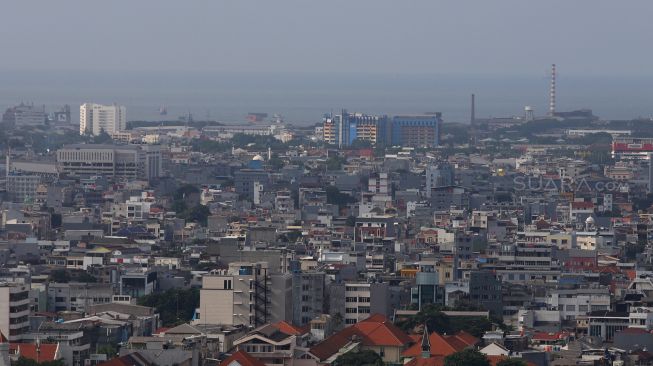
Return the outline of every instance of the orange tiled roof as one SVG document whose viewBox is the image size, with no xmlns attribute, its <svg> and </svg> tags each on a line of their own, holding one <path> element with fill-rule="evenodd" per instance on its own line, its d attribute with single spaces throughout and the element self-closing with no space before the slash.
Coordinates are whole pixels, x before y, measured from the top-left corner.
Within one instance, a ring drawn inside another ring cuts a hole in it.
<svg viewBox="0 0 653 366">
<path fill-rule="evenodd" d="M 289 335 L 301 335 L 307 333 L 309 329 L 306 327 L 298 327 L 289 323 L 285 321 L 279 321 L 279 322 L 272 324 L 278 329 L 282 332 Z"/>
<path fill-rule="evenodd" d="M 321 360 L 325 360 L 337 352 L 355 338 L 365 346 L 391 346 L 402 347 L 413 342 L 411 338 L 401 330 L 393 324 L 384 316 L 380 314 L 375 314 L 368 318 L 344 329 L 319 343 L 310 349 L 310 353 Z"/>
<path fill-rule="evenodd" d="M 430 348 L 432 356 L 446 356 L 463 350 L 478 343 L 478 339 L 465 332 L 462 331 L 454 335 L 441 335 L 436 332 L 431 333 L 429 336 Z M 421 345 L 422 344 L 416 343 L 401 354 L 405 357 L 416 357 L 422 354 Z"/>
<path fill-rule="evenodd" d="M 236 362 L 235 364 L 243 366 L 265 366 L 265 364 L 259 360 L 253 357 L 243 350 L 239 350 L 230 357 L 225 360 L 218 365 L 223 366 L 231 366 L 234 361 Z"/>
<path fill-rule="evenodd" d="M 10 348 L 15 351 L 18 356 L 40 362 L 49 361 L 53 361 L 57 359 L 58 353 L 58 344 L 47 344 L 41 343 L 38 347 L 38 353 L 37 350 L 37 344 L 29 343 L 18 343 L 14 344 L 10 344 Z"/>
</svg>

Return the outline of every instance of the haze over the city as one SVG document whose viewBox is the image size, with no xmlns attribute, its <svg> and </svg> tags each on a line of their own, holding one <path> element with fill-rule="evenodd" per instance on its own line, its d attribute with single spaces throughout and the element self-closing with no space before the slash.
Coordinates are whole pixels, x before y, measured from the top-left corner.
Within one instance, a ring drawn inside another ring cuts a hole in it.
<svg viewBox="0 0 653 366">
<path fill-rule="evenodd" d="M 322 113 L 345 106 L 353 110 L 384 113 L 441 110 L 447 120 L 464 121 L 468 119 L 468 95 L 474 91 L 479 96 L 479 113 L 493 116 L 519 114 L 525 104 L 544 114 L 546 109 L 548 65 L 559 64 L 559 105 L 561 109 L 592 108 L 605 118 L 627 118 L 650 115 L 650 99 L 644 96 L 653 90 L 653 74 L 649 67 L 652 50 L 646 46 L 653 31 L 649 18 L 653 5 L 650 1 L 551 1 L 541 2 L 507 1 L 336 1 L 322 2 L 288 1 L 226 2 L 128 1 L 94 2 L 77 0 L 63 1 L 10 2 L 3 5 L 4 20 L 0 22 L 1 50 L 21 49 L 0 57 L 0 108 L 23 100 L 48 105 L 83 102 L 87 98 L 129 105 L 131 119 L 153 119 L 160 104 L 168 104 L 171 116 L 192 112 L 199 118 L 235 120 L 254 110 L 284 114 L 290 122 L 305 123 L 318 121 Z M 29 14 L 30 21 L 12 15 Z"/>
</svg>

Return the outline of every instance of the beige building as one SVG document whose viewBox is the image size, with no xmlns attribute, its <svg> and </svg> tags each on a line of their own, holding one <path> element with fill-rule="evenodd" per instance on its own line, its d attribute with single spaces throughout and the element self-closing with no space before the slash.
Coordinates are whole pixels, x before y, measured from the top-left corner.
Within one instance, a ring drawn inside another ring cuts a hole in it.
<svg viewBox="0 0 653 366">
<path fill-rule="evenodd" d="M 7 337 L 10 342 L 17 342 L 23 339 L 23 334 L 28 333 L 30 328 L 29 319 L 30 309 L 29 286 L 22 284 L 0 283 L 0 332 Z"/>
<path fill-rule="evenodd" d="M 214 271 L 210 274 L 203 277 L 200 293 L 200 306 L 197 312 L 194 324 L 211 324 L 259 326 L 271 321 L 278 321 L 292 318 L 292 276 L 285 274 L 278 274 L 268 275 L 268 262 L 250 263 L 241 263 L 235 262 L 230 264 L 228 270 Z"/>
</svg>

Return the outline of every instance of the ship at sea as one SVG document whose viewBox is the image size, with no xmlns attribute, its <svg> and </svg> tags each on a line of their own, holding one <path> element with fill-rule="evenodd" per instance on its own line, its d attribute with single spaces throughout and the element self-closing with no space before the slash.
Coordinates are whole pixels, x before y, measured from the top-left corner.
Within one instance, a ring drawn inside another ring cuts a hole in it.
<svg viewBox="0 0 653 366">
<path fill-rule="evenodd" d="M 166 116 L 167 114 L 167 107 L 164 105 L 162 105 L 159 109 L 159 114 L 162 116 Z"/>
</svg>

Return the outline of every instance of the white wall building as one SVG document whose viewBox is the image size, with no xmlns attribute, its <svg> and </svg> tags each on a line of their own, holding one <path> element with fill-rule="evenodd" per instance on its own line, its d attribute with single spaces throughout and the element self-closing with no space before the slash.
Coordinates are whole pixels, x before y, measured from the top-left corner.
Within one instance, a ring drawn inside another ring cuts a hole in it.
<svg viewBox="0 0 653 366">
<path fill-rule="evenodd" d="M 103 131 L 109 134 L 113 134 L 126 129 L 126 108 L 115 104 L 111 105 L 103 105 L 92 103 L 85 103 L 80 106 L 80 135 L 89 134 L 98 135 Z"/>
<path fill-rule="evenodd" d="M 134 179 L 143 179 L 148 180 L 157 178 L 162 175 L 162 163 L 160 145 L 112 145 L 90 144 L 75 144 L 65 146 L 57 151 L 57 165 L 60 172 L 65 174 L 86 177 L 99 175 L 113 178 Z"/>
<path fill-rule="evenodd" d="M 611 297 L 609 292 L 606 288 L 595 289 L 553 290 L 549 295 L 547 299 L 547 303 L 552 310 L 559 310 L 561 319 L 570 320 L 574 320 L 579 316 L 584 316 L 593 311 L 602 310 L 609 310 L 611 304 L 610 299 Z"/>
</svg>

